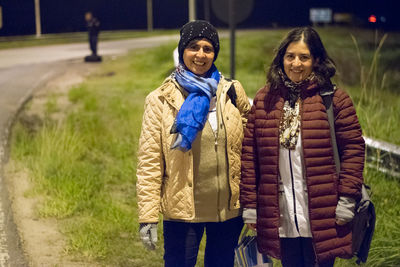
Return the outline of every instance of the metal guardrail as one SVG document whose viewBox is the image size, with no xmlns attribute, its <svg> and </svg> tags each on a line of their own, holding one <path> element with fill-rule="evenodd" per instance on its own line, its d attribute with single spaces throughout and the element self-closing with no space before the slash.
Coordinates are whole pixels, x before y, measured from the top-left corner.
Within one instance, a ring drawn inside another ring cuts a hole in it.
<svg viewBox="0 0 400 267">
<path fill-rule="evenodd" d="M 385 173 L 387 173 L 395 177 L 400 177 L 400 147 L 383 141 L 375 140 L 371 138 L 364 136 L 366 147 L 366 159 L 367 165 Z"/>
</svg>

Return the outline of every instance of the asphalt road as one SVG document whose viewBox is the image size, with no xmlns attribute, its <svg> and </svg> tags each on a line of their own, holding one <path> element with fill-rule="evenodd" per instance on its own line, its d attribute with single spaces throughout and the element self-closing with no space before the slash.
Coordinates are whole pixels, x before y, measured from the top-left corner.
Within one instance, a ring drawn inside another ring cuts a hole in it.
<svg viewBox="0 0 400 267">
<path fill-rule="evenodd" d="M 7 190 L 3 176 L 3 165 L 8 159 L 8 144 L 10 128 L 16 115 L 25 102 L 29 99 L 34 90 L 38 88 L 67 69 L 71 65 L 71 61 L 82 60 L 84 56 L 89 54 L 88 44 L 83 43 L 79 44 L 58 45 L 0 50 L 0 266 L 28 266 L 23 253 L 20 242 L 12 216 L 12 212 Z M 177 35 L 153 37 L 101 42 L 99 45 L 99 54 L 103 56 L 123 54 L 133 49 L 145 48 L 158 46 L 164 43 L 179 40 Z"/>
</svg>

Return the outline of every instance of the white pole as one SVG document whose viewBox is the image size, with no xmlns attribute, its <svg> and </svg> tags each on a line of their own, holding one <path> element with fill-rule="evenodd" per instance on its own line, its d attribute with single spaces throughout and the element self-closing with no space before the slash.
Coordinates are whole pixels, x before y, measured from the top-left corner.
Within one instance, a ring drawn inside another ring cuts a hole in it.
<svg viewBox="0 0 400 267">
<path fill-rule="evenodd" d="M 152 0 L 147 0 L 147 25 L 148 31 L 152 31 L 153 29 L 153 13 Z"/>
<path fill-rule="evenodd" d="M 0 5 L 0 30 L 3 26 L 3 22 L 1 21 L 3 21 L 2 16 L 2 8 Z"/>
<path fill-rule="evenodd" d="M 40 9 L 40 0 L 35 0 L 35 13 L 36 29 L 36 37 L 40 37 L 41 35 L 41 26 Z"/>
<path fill-rule="evenodd" d="M 189 0 L 189 21 L 197 20 L 196 19 L 196 5 L 195 0 Z"/>
</svg>

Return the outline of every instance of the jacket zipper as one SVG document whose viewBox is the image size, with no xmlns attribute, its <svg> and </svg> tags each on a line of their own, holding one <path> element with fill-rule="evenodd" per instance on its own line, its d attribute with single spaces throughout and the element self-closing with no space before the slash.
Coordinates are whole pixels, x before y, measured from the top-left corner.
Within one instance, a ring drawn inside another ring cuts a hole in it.
<svg viewBox="0 0 400 267">
<path fill-rule="evenodd" d="M 289 162 L 290 168 L 291 180 L 292 186 L 293 200 L 294 218 L 296 228 L 298 233 L 300 234 L 299 229 L 297 217 L 296 205 L 296 201 L 294 185 L 293 169 L 292 168 L 291 156 L 290 149 L 288 149 L 289 155 Z"/>
<path fill-rule="evenodd" d="M 222 110 L 221 104 L 217 95 L 216 111 L 217 125 L 217 131 L 215 134 L 215 149 L 217 165 L 217 184 L 218 188 L 217 193 L 217 205 L 218 221 L 221 221 L 220 206 L 220 182 L 219 175 L 220 177 L 219 168 L 218 147 L 218 134 L 220 125 L 219 118 L 220 120 L 219 114 Z"/>
<path fill-rule="evenodd" d="M 310 201 L 310 196 L 308 192 L 308 184 L 306 180 L 307 191 L 308 207 L 309 222 L 310 226 L 310 230 L 312 238 L 312 244 L 313 250 L 315 257 L 316 263 L 318 263 L 318 256 L 316 250 L 315 242 L 314 241 L 314 237 L 311 225 L 311 219 L 310 210 L 309 206 L 311 202 Z M 301 101 L 300 106 L 300 110 L 301 118 L 303 118 L 303 101 Z M 303 131 L 303 127 L 300 127 L 301 135 L 301 140 L 302 144 L 304 144 L 303 140 L 304 136 Z M 303 164 L 304 168 L 304 172 L 302 176 L 307 177 L 307 170 L 305 166 Z M 304 148 L 302 145 L 303 154 L 304 156 Z M 301 121 L 301 125 L 302 123 L 304 121 Z"/>
<path fill-rule="evenodd" d="M 219 172 L 219 167 L 218 150 L 218 141 L 216 136 L 215 141 L 215 150 L 216 154 L 217 168 L 217 193 L 218 191 L 217 198 L 217 205 L 218 221 L 221 221 L 220 206 L 220 189 Z"/>
</svg>

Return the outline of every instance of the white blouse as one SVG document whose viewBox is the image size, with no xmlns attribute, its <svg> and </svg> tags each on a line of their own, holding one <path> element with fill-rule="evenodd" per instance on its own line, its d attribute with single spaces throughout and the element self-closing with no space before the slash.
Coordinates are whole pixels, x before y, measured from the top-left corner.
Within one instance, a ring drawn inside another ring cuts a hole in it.
<svg viewBox="0 0 400 267">
<path fill-rule="evenodd" d="M 305 173 L 304 168 L 302 150 L 301 137 L 299 133 L 298 140 L 294 151 L 281 147 L 279 151 L 279 195 L 280 217 L 280 222 L 279 233 L 280 237 L 294 238 L 297 237 L 312 237 L 309 220 L 308 199 L 308 195 L 306 182 L 304 174 Z"/>
<path fill-rule="evenodd" d="M 218 129 L 218 125 L 216 107 L 216 101 L 217 97 L 215 95 L 210 101 L 210 106 L 208 116 L 208 122 L 209 122 L 212 129 L 214 133 L 215 136 L 216 134 Z"/>
</svg>

